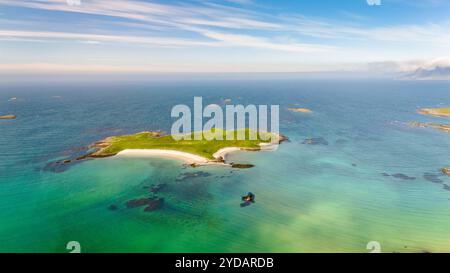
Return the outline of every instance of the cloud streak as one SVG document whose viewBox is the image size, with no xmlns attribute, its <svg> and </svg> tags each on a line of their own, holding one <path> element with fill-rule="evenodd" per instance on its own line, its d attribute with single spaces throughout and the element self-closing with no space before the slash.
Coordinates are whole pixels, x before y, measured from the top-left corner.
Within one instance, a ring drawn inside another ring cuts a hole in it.
<svg viewBox="0 0 450 273">
<path fill-rule="evenodd" d="M 252 0 L 204 1 L 167 3 L 132 0 L 83 0 L 80 5 L 69 5 L 63 0 L 0 0 L 0 6 L 8 6 L 31 9 L 36 11 L 66 16 L 73 19 L 64 25 L 52 26 L 50 18 L 28 17 L 21 19 L 1 19 L 0 39 L 1 43 L 16 42 L 72 42 L 83 45 L 83 49 L 89 46 L 107 48 L 112 44 L 124 45 L 129 48 L 135 46 L 186 49 L 184 58 L 191 59 L 191 54 L 210 48 L 209 57 L 213 60 L 228 61 L 227 57 L 219 58 L 210 53 L 219 48 L 222 53 L 229 49 L 239 49 L 239 61 L 247 58 L 246 53 L 254 54 L 253 69 L 261 62 L 261 57 L 268 62 L 278 63 L 284 69 L 287 64 L 296 67 L 293 63 L 308 64 L 329 63 L 328 67 L 336 67 L 335 63 L 350 63 L 360 59 L 363 66 L 405 70 L 413 63 L 404 61 L 407 57 L 416 61 L 426 55 L 417 56 L 418 49 L 435 54 L 444 55 L 445 51 L 450 45 L 450 22 L 418 24 L 402 24 L 377 26 L 368 24 L 369 18 L 350 23 L 316 17 L 308 17 L 295 12 L 286 13 L 262 8 Z M 83 21 L 77 23 L 72 20 L 82 14 Z"/>
<path fill-rule="evenodd" d="M 126 42 L 132 44 L 147 44 L 157 46 L 210 46 L 245 47 L 292 52 L 320 52 L 331 49 L 331 46 L 323 46 L 319 44 L 313 44 L 294 42 L 286 44 L 269 38 L 246 34 L 235 34 L 229 33 L 230 29 L 276 30 L 281 29 L 282 25 L 252 18 L 249 13 L 241 9 L 215 5 L 211 6 L 195 7 L 184 5 L 180 6 L 157 4 L 147 2 L 118 0 L 112 1 L 103 1 L 93 0 L 84 2 L 80 5 L 71 6 L 57 0 L 43 1 L 39 0 L 23 1 L 0 0 L 0 4 L 55 11 L 90 14 L 115 17 L 128 20 L 122 25 L 131 24 L 136 21 L 158 27 L 163 31 L 165 27 L 169 31 L 175 29 L 184 32 L 191 32 L 204 36 L 199 39 L 180 39 L 154 36 L 149 38 L 152 34 L 145 33 L 147 37 L 136 37 L 112 35 L 100 35 L 63 32 L 21 31 L 8 30 L 0 32 L 0 37 L 18 39 L 22 38 L 76 40 L 82 40 L 106 42 Z"/>
</svg>

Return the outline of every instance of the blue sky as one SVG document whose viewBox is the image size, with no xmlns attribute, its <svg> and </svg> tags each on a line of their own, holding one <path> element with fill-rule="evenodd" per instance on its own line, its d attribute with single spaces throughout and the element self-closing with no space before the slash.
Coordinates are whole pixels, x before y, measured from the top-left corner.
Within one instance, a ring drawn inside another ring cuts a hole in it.
<svg viewBox="0 0 450 273">
<path fill-rule="evenodd" d="M 368 73 L 410 71 L 418 68 L 450 64 L 450 0 L 381 0 L 381 5 L 369 5 L 366 0 L 289 0 L 167 1 L 127 0 L 0 0 L 0 73 L 89 72 L 139 73 L 144 72 L 302 72 L 357 71 Z"/>
</svg>

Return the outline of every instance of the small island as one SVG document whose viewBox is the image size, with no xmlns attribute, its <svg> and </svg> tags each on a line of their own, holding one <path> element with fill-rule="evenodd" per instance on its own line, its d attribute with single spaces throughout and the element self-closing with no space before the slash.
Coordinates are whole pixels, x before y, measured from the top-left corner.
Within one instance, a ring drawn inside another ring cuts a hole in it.
<svg viewBox="0 0 450 273">
<path fill-rule="evenodd" d="M 445 168 L 441 168 L 443 169 L 441 170 L 443 174 L 450 175 L 450 167 L 443 167 Z"/>
<path fill-rule="evenodd" d="M 1 114 L 0 119 L 14 119 L 17 117 L 14 115 L 10 114 L 8 115 L 2 115 Z"/>
<path fill-rule="evenodd" d="M 289 111 L 299 113 L 312 113 L 312 110 L 305 108 L 288 108 Z"/>
<path fill-rule="evenodd" d="M 450 108 L 423 108 L 418 110 L 418 113 L 426 115 L 429 115 L 443 117 L 450 117 Z"/>
<path fill-rule="evenodd" d="M 184 161 L 194 167 L 209 164 L 224 164 L 241 169 L 253 166 L 249 164 L 225 164 L 226 155 L 231 152 L 244 150 L 251 151 L 269 150 L 278 144 L 288 139 L 284 136 L 265 132 L 259 132 L 257 139 L 249 141 L 250 129 L 232 130 L 234 131 L 220 130 L 224 140 L 207 140 L 203 138 L 202 140 L 176 140 L 170 135 L 166 135 L 161 132 L 147 131 L 129 135 L 109 137 L 95 143 L 90 147 L 97 149 L 97 151 L 76 159 L 79 160 L 89 158 L 98 158 L 114 156 L 132 156 L 143 157 L 150 156 L 176 158 Z M 238 132 L 244 130 L 246 140 L 226 140 L 226 135 L 231 133 L 237 136 Z M 191 139 L 194 139 L 195 134 L 216 134 L 215 130 L 208 132 L 195 132 L 191 133 Z"/>
</svg>

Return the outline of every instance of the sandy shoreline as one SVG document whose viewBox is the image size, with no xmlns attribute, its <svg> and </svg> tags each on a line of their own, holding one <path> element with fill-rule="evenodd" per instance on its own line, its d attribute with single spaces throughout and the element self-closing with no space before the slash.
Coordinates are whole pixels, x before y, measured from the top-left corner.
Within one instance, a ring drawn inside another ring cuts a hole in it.
<svg viewBox="0 0 450 273">
<path fill-rule="evenodd" d="M 225 163 L 226 157 L 229 153 L 240 151 L 245 151 L 245 148 L 233 147 L 227 147 L 219 150 L 212 156 L 217 160 L 212 160 L 201 156 L 185 152 L 177 151 L 173 150 L 153 149 L 127 149 L 119 152 L 114 156 L 121 157 L 161 157 L 177 159 L 189 164 L 202 165 L 213 164 L 230 165 Z M 273 145 L 266 143 L 260 143 L 261 150 L 272 150 Z"/>
<path fill-rule="evenodd" d="M 208 159 L 197 155 L 184 152 L 177 151 L 173 150 L 149 149 L 127 149 L 117 153 L 116 157 L 117 156 L 136 157 L 161 157 L 172 158 L 180 160 L 190 164 L 206 164 L 212 161 Z"/>
</svg>

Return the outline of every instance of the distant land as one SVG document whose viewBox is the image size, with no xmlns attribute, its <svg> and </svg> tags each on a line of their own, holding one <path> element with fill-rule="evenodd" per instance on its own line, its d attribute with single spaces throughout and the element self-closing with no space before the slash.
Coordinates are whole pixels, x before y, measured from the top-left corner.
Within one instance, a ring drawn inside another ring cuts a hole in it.
<svg viewBox="0 0 450 273">
<path fill-rule="evenodd" d="M 10 114 L 8 115 L 2 115 L 1 114 L 0 119 L 14 119 L 17 117 L 14 115 Z"/>
<path fill-rule="evenodd" d="M 450 67 L 448 66 L 435 66 L 437 67 L 429 68 L 419 68 L 414 71 L 414 72 L 407 74 L 400 79 L 407 80 L 450 80 Z"/>
<path fill-rule="evenodd" d="M 312 110 L 305 108 L 288 108 L 288 110 L 292 112 L 303 113 L 312 113 Z"/>
</svg>

